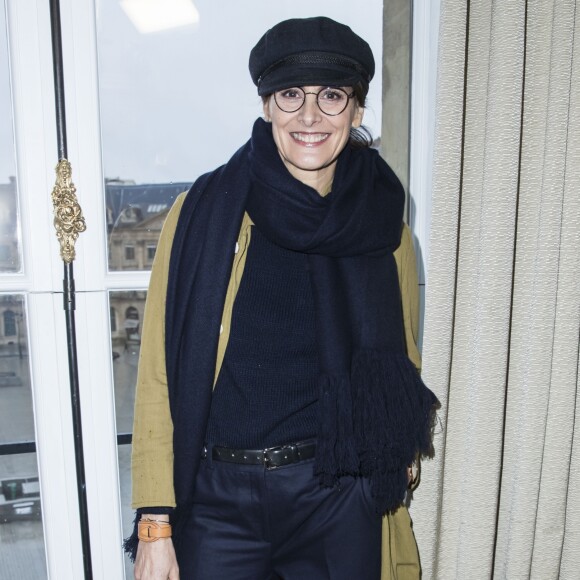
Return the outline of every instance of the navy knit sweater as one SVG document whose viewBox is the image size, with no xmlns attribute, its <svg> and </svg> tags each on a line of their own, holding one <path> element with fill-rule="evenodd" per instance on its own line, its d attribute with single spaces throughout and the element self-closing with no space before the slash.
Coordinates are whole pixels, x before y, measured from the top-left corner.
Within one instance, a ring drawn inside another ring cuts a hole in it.
<svg viewBox="0 0 580 580">
<path fill-rule="evenodd" d="M 318 359 L 315 339 L 314 306 L 306 255 L 278 247 L 267 240 L 254 226 L 241 284 L 234 304 L 230 335 L 224 359 L 213 395 L 206 438 L 207 443 L 235 448 L 261 448 L 296 442 L 315 437 L 318 425 L 317 408 Z"/>
</svg>

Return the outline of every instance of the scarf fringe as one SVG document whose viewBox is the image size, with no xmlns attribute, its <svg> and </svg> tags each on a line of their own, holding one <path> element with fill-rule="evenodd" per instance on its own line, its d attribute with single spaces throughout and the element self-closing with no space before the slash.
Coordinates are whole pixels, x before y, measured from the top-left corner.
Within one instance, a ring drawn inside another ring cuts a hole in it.
<svg viewBox="0 0 580 580">
<path fill-rule="evenodd" d="M 352 399 L 350 395 L 350 381 L 345 377 L 340 378 L 323 375 L 320 381 L 320 410 L 319 433 L 317 441 L 316 466 L 316 473 L 319 477 L 322 485 L 329 487 L 334 486 L 338 478 L 343 475 L 357 475 L 359 471 L 359 460 L 354 437 L 352 415 Z"/>
<path fill-rule="evenodd" d="M 321 430 L 319 437 L 316 472 L 324 486 L 333 485 L 342 474 L 369 477 L 377 511 L 382 514 L 393 511 L 403 502 L 407 488 L 407 467 L 419 456 L 433 455 L 432 438 L 436 415 L 437 399 L 421 380 L 415 368 L 405 355 L 375 350 L 362 350 L 354 355 L 350 379 L 324 377 L 322 381 Z"/>
<path fill-rule="evenodd" d="M 138 525 L 141 515 L 139 512 L 135 512 L 135 516 L 133 522 L 133 529 L 132 534 L 123 540 L 123 550 L 134 564 L 136 558 L 139 541 L 138 534 Z M 189 509 L 187 507 L 183 509 L 176 508 L 170 515 L 170 522 L 172 526 L 172 539 L 174 546 L 177 546 L 187 519 L 183 517 L 183 513 L 188 513 Z"/>
<path fill-rule="evenodd" d="M 133 530 L 132 534 L 123 540 L 123 551 L 126 552 L 131 562 L 135 562 L 138 546 L 139 541 L 138 536 L 138 522 L 140 519 L 140 514 L 135 511 L 135 516 L 133 522 Z"/>
</svg>

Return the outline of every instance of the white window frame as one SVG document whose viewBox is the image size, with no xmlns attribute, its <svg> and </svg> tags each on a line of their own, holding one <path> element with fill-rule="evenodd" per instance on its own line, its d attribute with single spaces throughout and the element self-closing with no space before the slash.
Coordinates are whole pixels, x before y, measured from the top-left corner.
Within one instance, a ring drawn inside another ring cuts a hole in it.
<svg viewBox="0 0 580 580">
<path fill-rule="evenodd" d="M 419 348 L 422 348 L 423 322 L 429 253 L 429 242 L 431 221 L 432 195 L 432 174 L 435 132 L 435 114 L 440 8 L 441 0 L 413 0 L 412 43 L 411 100 L 410 161 L 409 190 L 411 199 L 409 215 L 409 224 L 414 235 L 418 266 L 421 307 L 421 319 L 419 341 Z"/>
</svg>

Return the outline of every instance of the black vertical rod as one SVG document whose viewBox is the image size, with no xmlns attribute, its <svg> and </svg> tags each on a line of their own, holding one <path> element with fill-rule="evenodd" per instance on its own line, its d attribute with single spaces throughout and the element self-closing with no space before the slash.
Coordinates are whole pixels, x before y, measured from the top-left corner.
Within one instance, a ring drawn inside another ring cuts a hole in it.
<svg viewBox="0 0 580 580">
<path fill-rule="evenodd" d="M 90 544 L 89 519 L 88 515 L 82 432 L 82 425 L 77 354 L 75 315 L 75 289 L 73 267 L 73 263 L 64 263 L 63 298 L 66 321 L 68 360 L 72 413 L 77 487 L 83 556 L 84 580 L 93 580 Z M 59 160 L 67 159 L 66 122 L 61 25 L 59 0 L 50 0 L 51 29 L 56 118 L 57 142 Z"/>
</svg>

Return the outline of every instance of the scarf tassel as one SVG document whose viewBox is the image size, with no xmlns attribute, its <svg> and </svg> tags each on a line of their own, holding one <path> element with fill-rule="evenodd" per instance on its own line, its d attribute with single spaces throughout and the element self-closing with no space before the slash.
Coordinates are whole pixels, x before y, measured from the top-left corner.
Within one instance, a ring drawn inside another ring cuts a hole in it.
<svg viewBox="0 0 580 580">
<path fill-rule="evenodd" d="M 350 381 L 345 377 L 333 377 L 324 374 L 320 380 L 320 416 L 316 458 L 316 473 L 319 477 L 321 484 L 328 487 L 335 485 L 337 478 L 343 475 L 357 475 L 359 471 L 359 460 L 354 437 L 352 419 L 352 399 L 350 393 Z"/>
<path fill-rule="evenodd" d="M 123 550 L 127 555 L 131 561 L 131 562 L 135 562 L 138 546 L 139 541 L 138 536 L 138 522 L 140 519 L 140 514 L 137 512 L 135 512 L 135 516 L 133 522 L 133 529 L 132 534 L 123 540 Z"/>
<path fill-rule="evenodd" d="M 432 456 L 432 438 L 437 400 L 433 393 L 425 386 L 413 365 L 405 355 L 373 350 L 363 350 L 354 355 L 350 379 L 331 380 L 323 379 L 323 389 L 320 446 L 317 452 L 317 473 L 323 485 L 334 485 L 340 475 L 357 475 L 369 478 L 377 511 L 382 514 L 393 511 L 403 502 L 407 487 L 407 467 L 419 456 Z"/>
<path fill-rule="evenodd" d="M 133 522 L 133 529 L 131 535 L 123 540 L 123 550 L 134 564 L 136 558 L 139 541 L 138 534 L 138 523 L 141 517 L 140 513 L 136 510 Z M 172 539 L 175 547 L 178 545 L 177 540 L 181 537 L 181 533 L 186 523 L 186 518 L 183 517 L 183 513 L 188 513 L 188 508 L 182 509 L 176 508 L 173 513 L 170 514 L 170 522 L 172 526 Z"/>
</svg>

